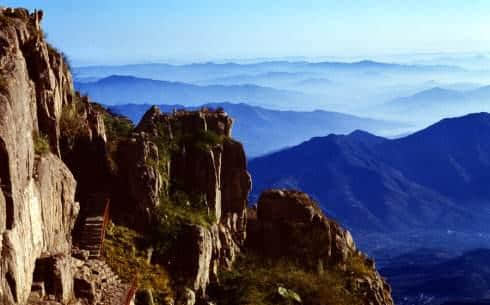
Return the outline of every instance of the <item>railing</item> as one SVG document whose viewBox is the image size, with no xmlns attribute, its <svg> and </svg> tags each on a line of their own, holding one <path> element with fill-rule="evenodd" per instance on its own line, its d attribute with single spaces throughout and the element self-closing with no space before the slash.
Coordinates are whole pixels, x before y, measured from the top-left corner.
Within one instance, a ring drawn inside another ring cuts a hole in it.
<svg viewBox="0 0 490 305">
<path fill-rule="evenodd" d="M 125 299 L 123 305 L 130 305 L 132 300 L 136 293 L 137 287 L 137 278 L 136 275 L 133 279 L 132 283 L 128 291 Z"/>
<path fill-rule="evenodd" d="M 104 211 L 103 220 L 103 224 L 101 233 L 100 246 L 99 251 L 100 255 L 102 255 L 104 240 L 105 240 L 106 228 L 110 220 L 109 214 L 110 206 L 110 199 L 107 199 Z"/>
</svg>

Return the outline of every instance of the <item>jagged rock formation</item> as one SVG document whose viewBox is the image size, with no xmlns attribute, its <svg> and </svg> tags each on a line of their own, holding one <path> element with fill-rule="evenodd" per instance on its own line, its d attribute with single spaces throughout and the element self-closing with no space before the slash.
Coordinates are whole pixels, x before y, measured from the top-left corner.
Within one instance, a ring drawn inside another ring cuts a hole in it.
<svg viewBox="0 0 490 305">
<path fill-rule="evenodd" d="M 59 157 L 59 124 L 62 106 L 70 102 L 72 87 L 71 77 L 62 56 L 53 50 L 44 40 L 39 25 L 42 13 L 38 12 L 31 14 L 21 9 L 0 9 L 0 16 L 0 250 L 0 303 L 5 304 L 25 304 L 30 294 L 37 260 L 55 256 L 69 255 L 71 248 L 71 233 L 78 211 L 78 205 L 74 200 L 76 182 L 69 170 Z M 66 275 L 66 284 L 56 296 L 59 301 L 66 301 L 72 294 L 68 278 L 69 268 L 60 267 L 63 281 Z M 44 143 L 45 149 L 39 152 Z"/>
<path fill-rule="evenodd" d="M 180 277 L 184 276 L 187 280 L 186 285 L 201 298 L 205 297 L 208 284 L 217 279 L 218 268 L 230 268 L 245 239 L 246 233 L 246 216 L 247 198 L 251 188 L 251 180 L 246 168 L 246 158 L 241 144 L 231 139 L 232 120 L 224 112 L 204 110 L 195 112 L 180 111 L 170 115 L 162 114 L 156 106 L 147 112 L 127 144 L 122 146 L 122 160 L 119 164 L 128 164 L 122 176 L 127 177 L 127 188 L 135 203 L 130 205 L 138 209 L 133 213 L 151 224 L 155 209 L 161 204 L 161 196 L 179 192 L 201 198 L 214 221 L 209 227 L 198 225 L 190 225 L 185 227 L 173 250 L 176 254 L 171 257 L 171 268 Z"/>
<path fill-rule="evenodd" d="M 305 193 L 289 190 L 269 190 L 262 193 L 258 202 L 257 209 L 249 211 L 248 237 L 247 241 L 248 247 L 258 252 L 263 256 L 276 259 L 285 258 L 301 261 L 302 266 L 315 272 L 322 273 L 333 268 L 339 268 L 346 272 L 352 272 L 351 262 L 355 257 L 367 270 L 364 275 L 350 279 L 349 290 L 354 294 L 361 295 L 365 304 L 387 305 L 393 303 L 391 296 L 391 288 L 375 269 L 374 261 L 358 251 L 350 233 L 335 222 L 326 217 L 315 202 Z"/>
</svg>

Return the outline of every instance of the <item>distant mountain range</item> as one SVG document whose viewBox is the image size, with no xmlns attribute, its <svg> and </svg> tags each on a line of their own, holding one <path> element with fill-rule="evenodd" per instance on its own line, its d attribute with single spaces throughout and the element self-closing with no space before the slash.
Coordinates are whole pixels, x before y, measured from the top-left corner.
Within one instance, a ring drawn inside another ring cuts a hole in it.
<svg viewBox="0 0 490 305">
<path fill-rule="evenodd" d="M 94 77 L 101 78 L 107 77 L 111 75 L 131 75 L 142 78 L 147 78 L 159 80 L 168 80 L 194 83 L 212 79 L 242 75 L 254 75 L 274 72 L 297 73 L 313 72 L 320 73 L 327 73 L 331 72 L 340 73 L 382 73 L 386 72 L 395 73 L 426 73 L 430 72 L 445 73 L 452 72 L 450 73 L 465 72 L 461 68 L 445 65 L 411 65 L 384 63 L 367 60 L 351 63 L 341 62 L 321 62 L 315 63 L 303 61 L 272 61 L 247 64 L 225 63 L 221 64 L 213 63 L 203 63 L 183 65 L 157 64 L 159 63 L 116 66 L 98 66 L 78 67 L 74 69 L 75 77 L 80 78 Z"/>
<path fill-rule="evenodd" d="M 331 110 L 358 114 L 364 116 L 401 120 L 397 117 L 384 117 L 384 112 L 391 112 L 383 107 L 376 107 L 381 103 L 437 86 L 444 88 L 473 88 L 475 84 L 490 82 L 490 74 L 483 71 L 470 71 L 447 65 L 417 65 L 386 63 L 367 60 L 355 62 L 270 61 L 244 64 L 230 63 L 204 63 L 180 65 L 162 64 L 155 63 L 118 66 L 94 66 L 73 68 L 76 89 L 96 94 L 100 101 L 107 104 L 122 103 L 183 104 L 188 106 L 214 102 L 246 103 L 273 109 L 307 111 L 317 109 Z M 430 117 L 424 123 L 437 121 Z"/>
<path fill-rule="evenodd" d="M 396 115 L 400 117 L 405 116 L 408 120 L 432 119 L 435 117 L 443 117 L 459 115 L 474 111 L 490 111 L 490 86 L 485 86 L 474 89 L 461 91 L 437 87 L 425 90 L 410 96 L 395 99 L 377 108 L 376 110 L 384 113 Z"/>
<path fill-rule="evenodd" d="M 223 107 L 234 119 L 233 134 L 235 138 L 242 142 L 249 157 L 253 157 L 267 153 L 286 147 L 298 144 L 312 137 L 332 133 L 348 133 L 360 128 L 374 132 L 388 132 L 409 127 L 406 125 L 394 122 L 375 120 L 334 112 L 323 111 L 301 112 L 272 110 L 246 104 L 220 103 L 213 103 L 195 107 L 187 107 L 189 110 L 203 107 L 214 108 Z M 127 116 L 134 122 L 138 122 L 150 105 L 127 104 L 123 105 L 107 106 L 111 111 Z M 182 105 L 159 105 L 162 111 L 170 112 L 174 109 L 182 109 L 186 107 Z"/>
<path fill-rule="evenodd" d="M 279 102 L 283 104 L 301 105 L 304 100 L 308 99 L 306 95 L 298 92 L 262 87 L 255 85 L 218 85 L 200 86 L 186 83 L 165 81 L 146 79 L 129 76 L 113 75 L 94 82 L 76 82 L 75 87 L 81 92 L 89 95 L 97 101 L 102 101 L 107 104 L 126 104 L 130 103 L 141 104 L 145 103 L 162 104 L 166 103 L 169 104 L 179 103 L 189 106 L 198 105 L 206 103 L 228 101 L 244 102 L 267 105 L 273 105 Z"/>
<path fill-rule="evenodd" d="M 254 159 L 248 164 L 255 184 L 252 199 L 264 189 L 281 187 L 296 188 L 312 194 L 329 214 L 346 224 L 356 233 L 365 232 L 389 232 L 419 229 L 442 230 L 457 229 L 489 231 L 487 223 L 490 219 L 490 140 L 490 113 L 479 113 L 451 119 L 445 119 L 421 131 L 400 139 L 388 140 L 359 130 L 346 136 L 332 135 L 314 138 L 297 146 Z"/>
</svg>

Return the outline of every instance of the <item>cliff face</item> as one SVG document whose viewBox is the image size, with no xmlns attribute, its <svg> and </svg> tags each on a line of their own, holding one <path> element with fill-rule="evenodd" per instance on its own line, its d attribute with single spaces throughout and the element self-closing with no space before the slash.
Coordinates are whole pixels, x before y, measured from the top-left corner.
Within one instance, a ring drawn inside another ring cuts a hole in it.
<svg viewBox="0 0 490 305">
<path fill-rule="evenodd" d="M 59 124 L 62 106 L 70 102 L 72 87 L 71 77 L 62 57 L 57 53 L 44 41 L 39 25 L 42 13 L 29 14 L 26 10 L 1 9 L 0 14 L 0 248 L 0 299 L 3 304 L 25 304 L 30 292 L 37 258 L 56 255 L 69 255 L 71 247 L 71 233 L 78 211 L 78 206 L 74 199 L 76 182 L 69 170 L 60 159 L 59 140 Z M 70 296 L 69 290 L 64 296 Z"/>
<path fill-rule="evenodd" d="M 247 198 L 251 188 L 251 180 L 246 168 L 246 159 L 242 145 L 230 138 L 231 134 L 232 121 L 225 113 L 218 111 L 178 112 L 169 115 L 160 113 L 159 109 L 155 107 L 146 113 L 133 135 L 122 147 L 120 154 L 120 162 L 129 192 L 129 197 L 135 202 L 129 204 L 129 209 L 134 208 L 138 221 L 151 224 L 160 205 L 165 205 L 165 198 L 184 193 L 193 201 L 200 201 L 205 213 L 212 220 L 206 225 L 189 222 L 182 230 L 169 255 L 170 267 L 176 276 L 186 278 L 183 285 L 197 293 L 199 297 L 205 297 L 208 284 L 216 280 L 219 268 L 230 268 L 244 242 L 246 235 L 246 216 Z"/>
</svg>

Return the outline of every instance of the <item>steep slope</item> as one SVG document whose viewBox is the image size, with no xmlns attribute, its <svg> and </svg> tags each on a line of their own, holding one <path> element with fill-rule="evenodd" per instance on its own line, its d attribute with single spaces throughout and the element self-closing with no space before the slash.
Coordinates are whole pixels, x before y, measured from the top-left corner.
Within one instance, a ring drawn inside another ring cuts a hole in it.
<svg viewBox="0 0 490 305">
<path fill-rule="evenodd" d="M 59 273 L 52 285 L 60 285 L 60 290 L 56 297 L 59 301 L 68 302 L 73 296 L 73 278 L 70 279 L 71 270 L 66 262 L 70 260 L 71 242 L 71 233 L 78 211 L 78 205 L 74 200 L 76 182 L 69 170 L 60 158 L 59 140 L 60 134 L 59 124 L 62 106 L 70 102 L 72 89 L 71 76 L 62 57 L 45 42 L 39 24 L 42 17 L 41 11 L 30 14 L 25 10 L 0 9 L 0 211 L 0 299 L 3 304 L 25 304 L 29 295 L 38 259 L 42 257 L 50 257 L 61 264 L 53 269 Z M 43 276 L 51 276 L 48 272 Z"/>
<path fill-rule="evenodd" d="M 235 138 L 243 143 L 247 156 L 254 157 L 300 143 L 312 137 L 334 133 L 345 134 L 360 129 L 375 133 L 387 133 L 409 127 L 407 125 L 395 122 L 376 120 L 336 112 L 322 111 L 318 110 L 310 112 L 292 111 L 280 111 L 244 104 L 222 103 L 213 103 L 195 107 L 185 107 L 181 105 L 158 105 L 162 111 L 171 112 L 175 109 L 181 109 L 222 108 L 235 120 L 233 133 Z M 130 104 L 110 106 L 107 108 L 115 113 L 130 117 L 134 122 L 138 122 L 146 110 L 150 108 L 150 105 L 143 105 Z M 289 132 L 294 129 L 294 133 Z"/>
<path fill-rule="evenodd" d="M 255 194 L 270 187 L 294 187 L 308 192 L 318 199 L 325 210 L 357 232 L 402 230 L 423 228 L 432 229 L 464 228 L 468 230 L 485 229 L 485 214 L 477 212 L 474 207 L 484 208 L 490 198 L 486 186 L 489 181 L 487 156 L 490 152 L 487 138 L 490 131 L 490 116 L 486 114 L 475 114 L 459 118 L 444 120 L 420 132 L 401 139 L 391 140 L 365 141 L 375 137 L 364 134 L 362 142 L 354 133 L 348 136 L 331 136 L 320 138 L 314 138 L 300 145 L 251 161 L 250 167 L 255 183 Z"/>
<path fill-rule="evenodd" d="M 391 141 L 384 143 L 377 148 L 377 152 L 381 158 L 394 167 L 402 171 L 407 178 L 436 191 L 441 194 L 458 202 L 480 206 L 487 205 L 490 201 L 490 193 L 487 186 L 490 179 L 490 113 L 476 113 L 457 118 L 445 119 L 426 129 L 404 138 Z"/>
</svg>

